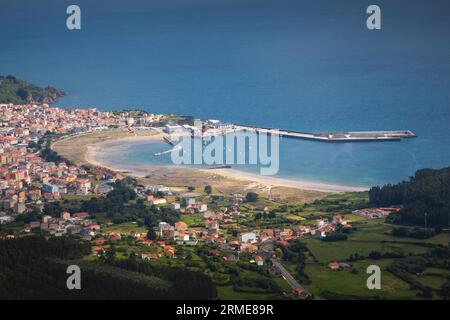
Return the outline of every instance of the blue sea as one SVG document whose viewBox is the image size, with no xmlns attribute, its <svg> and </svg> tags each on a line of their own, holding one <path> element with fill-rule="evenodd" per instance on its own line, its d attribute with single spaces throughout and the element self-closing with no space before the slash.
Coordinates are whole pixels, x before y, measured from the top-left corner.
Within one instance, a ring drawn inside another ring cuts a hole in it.
<svg viewBox="0 0 450 320">
<path fill-rule="evenodd" d="M 288 139 L 282 139 L 279 176 L 364 186 L 398 182 L 408 178 L 418 169 L 426 167 L 438 168 L 450 165 L 450 2 L 446 0 L 422 1 L 401 0 L 377 1 L 382 13 L 382 30 L 371 31 L 366 28 L 366 8 L 372 3 L 367 1 L 303 0 L 153 0 L 146 1 L 84 0 L 16 0 L 12 1 L 0 0 L 0 74 L 10 74 L 42 86 L 50 84 L 66 91 L 68 95 L 55 105 L 66 107 L 97 107 L 102 110 L 138 108 L 157 113 L 174 113 L 238 123 L 312 132 L 409 129 L 417 134 L 418 138 L 394 142 L 366 143 L 326 143 Z M 163 160 L 148 156 L 154 147 L 131 146 L 119 158 L 139 165 Z M 82 30 L 70 31 L 66 28 L 66 9 L 72 3 L 81 7 Z"/>
</svg>

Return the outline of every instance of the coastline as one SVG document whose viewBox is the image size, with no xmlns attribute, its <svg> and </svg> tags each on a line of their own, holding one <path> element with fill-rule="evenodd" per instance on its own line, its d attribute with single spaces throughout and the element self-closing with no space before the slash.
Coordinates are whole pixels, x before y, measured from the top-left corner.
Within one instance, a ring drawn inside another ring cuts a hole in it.
<svg viewBox="0 0 450 320">
<path fill-rule="evenodd" d="M 145 178 L 150 176 L 161 175 L 165 177 L 181 175 L 193 175 L 204 181 L 205 185 L 209 183 L 209 179 L 220 177 L 236 181 L 241 184 L 245 184 L 248 189 L 256 188 L 257 189 L 286 188 L 298 190 L 305 190 L 323 193 L 336 193 L 345 192 L 366 191 L 368 188 L 334 184 L 317 181 L 310 181 L 298 179 L 289 179 L 272 176 L 261 176 L 257 174 L 238 170 L 231 168 L 210 169 L 204 168 L 196 168 L 172 166 L 144 165 L 130 168 L 115 166 L 108 163 L 98 157 L 105 154 L 105 149 L 110 147 L 111 143 L 132 143 L 142 141 L 162 141 L 164 134 L 160 131 L 155 129 L 150 132 L 143 132 L 131 134 L 125 131 L 96 133 L 84 135 L 84 137 L 91 135 L 92 139 L 88 139 L 77 144 L 77 139 L 83 140 L 82 136 L 77 136 L 65 139 L 54 143 L 52 147 L 57 152 L 66 157 L 70 160 L 74 160 L 80 164 L 88 164 L 106 168 L 115 172 L 125 175 L 133 176 L 137 178 Z M 64 149 L 65 142 L 70 141 L 69 148 L 71 150 L 72 156 Z M 75 160 L 73 154 L 78 154 Z"/>
<path fill-rule="evenodd" d="M 311 181 L 299 179 L 290 179 L 273 176 L 261 176 L 256 174 L 234 169 L 224 169 L 197 169 L 203 171 L 210 171 L 212 170 L 216 173 L 231 178 L 246 180 L 250 180 L 262 184 L 266 184 L 274 186 L 293 188 L 312 190 L 322 192 L 350 192 L 367 191 L 368 189 L 364 187 L 360 187 L 340 185 L 316 181 Z"/>
</svg>

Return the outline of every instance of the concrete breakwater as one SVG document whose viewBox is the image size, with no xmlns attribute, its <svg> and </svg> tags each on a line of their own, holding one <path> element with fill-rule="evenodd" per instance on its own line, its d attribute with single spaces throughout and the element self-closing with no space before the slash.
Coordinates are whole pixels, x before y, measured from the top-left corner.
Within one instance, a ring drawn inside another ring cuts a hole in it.
<svg viewBox="0 0 450 320">
<path fill-rule="evenodd" d="M 347 142 L 370 141 L 394 141 L 409 138 L 418 137 L 415 133 L 409 130 L 381 131 L 371 131 L 337 132 L 315 133 L 309 133 L 290 130 L 286 130 L 267 128 L 255 127 L 251 126 L 235 125 L 236 130 L 249 131 L 258 132 L 256 133 L 276 134 L 280 136 L 303 139 L 331 142 Z"/>
</svg>

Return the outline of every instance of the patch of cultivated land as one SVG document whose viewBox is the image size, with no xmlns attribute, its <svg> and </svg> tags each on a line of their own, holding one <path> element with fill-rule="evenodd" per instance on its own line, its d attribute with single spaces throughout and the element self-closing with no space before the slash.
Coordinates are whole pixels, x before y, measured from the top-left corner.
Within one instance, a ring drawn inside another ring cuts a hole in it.
<svg viewBox="0 0 450 320">
<path fill-rule="evenodd" d="M 121 233 L 125 233 L 127 234 L 131 232 L 142 233 L 147 233 L 148 229 L 145 227 L 141 227 L 136 224 L 138 223 L 127 222 L 129 223 L 124 223 L 110 226 L 105 228 L 103 228 L 102 232 L 104 233 L 117 232 Z"/>
<path fill-rule="evenodd" d="M 430 251 L 438 245 L 447 246 L 450 241 L 450 233 L 442 233 L 429 239 L 423 239 L 401 238 L 390 235 L 392 227 L 384 224 L 383 219 L 376 220 L 359 220 L 353 224 L 356 228 L 345 241 L 327 242 L 317 239 L 309 239 L 304 241 L 316 259 L 308 258 L 305 271 L 311 280 L 311 284 L 305 284 L 306 288 L 319 297 L 328 291 L 337 296 L 382 298 L 391 299 L 410 299 L 415 298 L 418 291 L 410 289 L 410 285 L 385 269 L 392 263 L 394 259 L 383 259 L 375 260 L 367 259 L 350 262 L 352 268 L 336 271 L 330 270 L 327 266 L 330 261 L 348 261 L 350 255 L 357 253 L 361 256 L 367 257 L 373 251 L 384 253 L 423 254 Z M 416 280 L 425 285 L 437 290 L 446 281 L 446 277 L 450 274 L 449 270 L 437 268 L 429 268 L 420 276 L 416 276 Z M 368 275 L 365 269 L 370 265 L 379 265 L 382 271 L 382 289 L 374 291 L 367 289 L 366 282 Z M 288 266 L 293 270 L 293 266 Z"/>
<path fill-rule="evenodd" d="M 311 280 L 311 284 L 304 286 L 315 295 L 320 296 L 326 291 L 330 292 L 337 295 L 352 297 L 364 297 L 371 298 L 380 297 L 388 299 L 410 299 L 415 297 L 417 292 L 410 289 L 409 284 L 391 274 L 384 268 L 393 261 L 389 259 L 383 259 L 381 260 L 364 260 L 352 263 L 352 268 L 337 271 L 329 270 L 326 266 L 315 264 L 307 264 L 305 270 Z M 379 265 L 382 271 L 381 282 L 381 290 L 368 290 L 366 283 L 368 275 L 365 271 L 369 265 Z M 357 270 L 352 272 L 352 269 Z"/>
<path fill-rule="evenodd" d="M 314 239 L 306 240 L 308 247 L 320 263 L 328 263 L 335 260 L 340 261 L 345 261 L 353 254 L 358 253 L 359 255 L 366 256 L 373 251 L 377 251 L 382 253 L 389 252 L 402 253 L 406 254 L 411 253 L 415 253 L 413 254 L 428 252 L 429 248 L 414 245 L 400 244 L 402 243 L 394 244 L 388 243 L 384 244 L 379 242 L 365 242 L 348 240 L 344 241 L 326 242 Z"/>
<path fill-rule="evenodd" d="M 371 251 L 378 251 L 382 253 L 389 252 L 408 254 L 416 254 L 428 252 L 433 249 L 434 245 L 447 245 L 450 241 L 450 234 L 444 233 L 435 236 L 429 239 L 415 239 L 403 237 L 395 237 L 389 234 L 393 227 L 384 225 L 382 220 L 367 220 L 355 225 L 357 230 L 352 233 L 348 236 L 348 240 L 332 242 L 327 242 L 316 239 L 311 239 L 305 240 L 309 248 L 319 262 L 329 262 L 335 260 L 341 261 L 348 259 L 351 254 L 357 253 L 366 257 Z"/>
<path fill-rule="evenodd" d="M 196 226 L 202 226 L 204 225 L 204 221 L 203 214 L 198 213 L 194 214 L 185 214 L 181 216 L 181 220 L 191 227 Z"/>
</svg>

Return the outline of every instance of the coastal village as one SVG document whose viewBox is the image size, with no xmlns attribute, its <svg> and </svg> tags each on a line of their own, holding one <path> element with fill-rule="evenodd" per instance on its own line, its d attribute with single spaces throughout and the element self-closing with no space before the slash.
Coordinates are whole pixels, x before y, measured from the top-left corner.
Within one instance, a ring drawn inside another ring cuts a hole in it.
<svg viewBox="0 0 450 320">
<path fill-rule="evenodd" d="M 10 104 L 0 104 L 0 182 L 1 202 L 0 223 L 4 224 L 14 221 L 16 216 L 30 211 L 32 207 L 42 210 L 46 202 L 52 202 L 60 200 L 63 195 L 76 195 L 105 194 L 112 189 L 108 184 L 108 179 L 116 176 L 113 172 L 100 168 L 91 168 L 88 172 L 85 168 L 60 161 L 56 162 L 50 157 L 58 157 L 48 146 L 42 146 L 49 141 L 45 139 L 49 134 L 72 135 L 121 127 L 127 127 L 131 121 L 127 113 L 100 112 L 95 109 L 74 109 L 52 108 L 45 104 L 14 105 Z M 141 119 L 142 124 L 158 122 L 162 119 L 163 115 L 147 115 Z M 101 182 L 93 187 L 92 177 Z M 56 226 L 52 225 L 51 230 Z"/>
<path fill-rule="evenodd" d="M 131 131 L 134 124 L 139 126 L 154 125 L 165 118 L 161 115 L 146 115 L 137 121 L 125 112 L 121 113 L 101 112 L 95 109 L 70 109 L 54 108 L 44 104 L 17 105 L 3 104 L 0 108 L 2 116 L 0 120 L 0 182 L 1 202 L 0 221 L 2 225 L 12 223 L 16 218 L 31 212 L 37 212 L 36 219 L 28 222 L 20 232 L 23 234 L 38 233 L 59 237 L 67 235 L 77 235 L 92 243 L 92 251 L 94 255 L 103 254 L 110 243 L 118 242 L 123 238 L 135 238 L 138 244 L 147 249 L 138 254 L 142 259 L 152 261 L 162 257 L 177 258 L 177 249 L 181 246 L 195 246 L 202 242 L 212 248 L 208 254 L 221 256 L 224 261 L 237 261 L 242 253 L 251 254 L 251 262 L 262 267 L 272 256 L 261 251 L 261 245 L 271 241 L 287 244 L 288 240 L 304 237 L 325 237 L 339 225 L 348 228 L 352 228 L 343 217 L 338 215 L 331 221 L 319 219 L 313 224 L 279 228 L 254 229 L 238 225 L 239 218 L 243 217 L 239 210 L 244 200 L 244 195 L 234 194 L 229 205 L 212 211 L 207 204 L 200 201 L 195 193 L 174 193 L 169 187 L 162 185 L 137 185 L 134 191 L 148 206 L 168 207 L 184 216 L 195 215 L 203 220 L 202 225 L 191 226 L 181 220 L 172 225 L 162 220 L 154 227 L 155 239 L 149 240 L 147 233 L 130 230 L 127 234 L 119 231 L 107 232 L 103 231 L 113 224 L 110 220 L 101 225 L 86 212 L 60 212 L 58 216 L 47 215 L 44 211 L 45 204 L 61 201 L 67 196 L 105 196 L 114 189 L 113 185 L 117 178 L 115 173 L 106 169 L 95 167 L 87 168 L 70 164 L 64 161 L 52 161 L 42 156 L 42 145 L 49 134 L 72 135 L 115 128 L 126 128 Z M 232 237 L 227 230 L 231 226 L 239 232 Z M 258 208 L 263 212 L 269 208 Z"/>
<path fill-rule="evenodd" d="M 450 1 L 378 1 L 371 4 L 359 1 L 57 1 L 1 0 L 0 101 L 0 302 L 13 303 L 14 314 L 22 312 L 16 302 L 39 301 L 40 308 L 46 302 L 89 302 L 99 312 L 122 310 L 180 318 L 302 317 L 307 314 L 333 316 L 355 312 L 344 305 L 407 301 L 415 306 L 402 309 L 402 313 L 418 310 L 421 301 L 450 301 L 450 18 Z M 130 308 L 119 305 L 121 301 L 140 301 Z M 112 301 L 117 307 L 104 308 L 102 301 Z M 337 305 L 326 310 L 317 305 L 324 303 Z M 35 313 L 38 308 L 22 309 Z"/>
<path fill-rule="evenodd" d="M 182 188 L 159 184 L 147 184 L 137 180 L 133 185 L 133 191 L 136 197 L 133 201 L 159 213 L 170 212 L 175 213 L 179 220 L 165 219 L 163 214 L 151 226 L 133 221 L 117 221 L 107 218 L 100 212 L 69 210 L 71 202 L 107 197 L 123 177 L 111 170 L 94 166 L 76 165 L 61 157 L 51 149 L 51 143 L 56 139 L 114 129 L 121 129 L 132 134 L 139 128 L 164 127 L 174 128 L 177 124 L 167 125 L 166 116 L 143 113 L 134 118 L 129 112 L 101 112 L 95 109 L 67 109 L 51 107 L 45 104 L 30 104 L 24 105 L 0 104 L 0 223 L 3 230 L 2 240 L 39 234 L 49 237 L 73 236 L 90 244 L 92 259 L 102 259 L 113 251 L 116 256 L 132 256 L 151 263 L 176 263 L 190 258 L 194 253 L 198 257 L 203 255 L 206 260 L 219 261 L 223 264 L 240 263 L 244 268 L 254 268 L 252 272 L 266 272 L 278 276 L 287 287 L 286 291 L 297 299 L 308 299 L 312 295 L 290 275 L 295 269 L 285 269 L 279 258 L 287 259 L 283 248 L 289 248 L 295 240 L 343 240 L 353 229 L 353 220 L 342 214 L 313 215 L 308 219 L 300 218 L 295 220 L 277 219 L 276 209 L 256 200 L 259 196 L 253 193 L 241 194 L 215 195 L 210 185 L 200 190 L 188 186 Z M 385 217 L 400 208 L 361 208 L 349 212 L 354 219 L 376 219 Z M 339 261 L 331 259 L 324 263 L 329 272 L 352 268 L 350 260 Z M 66 209 L 55 210 L 48 209 L 60 204 Z"/>
</svg>

